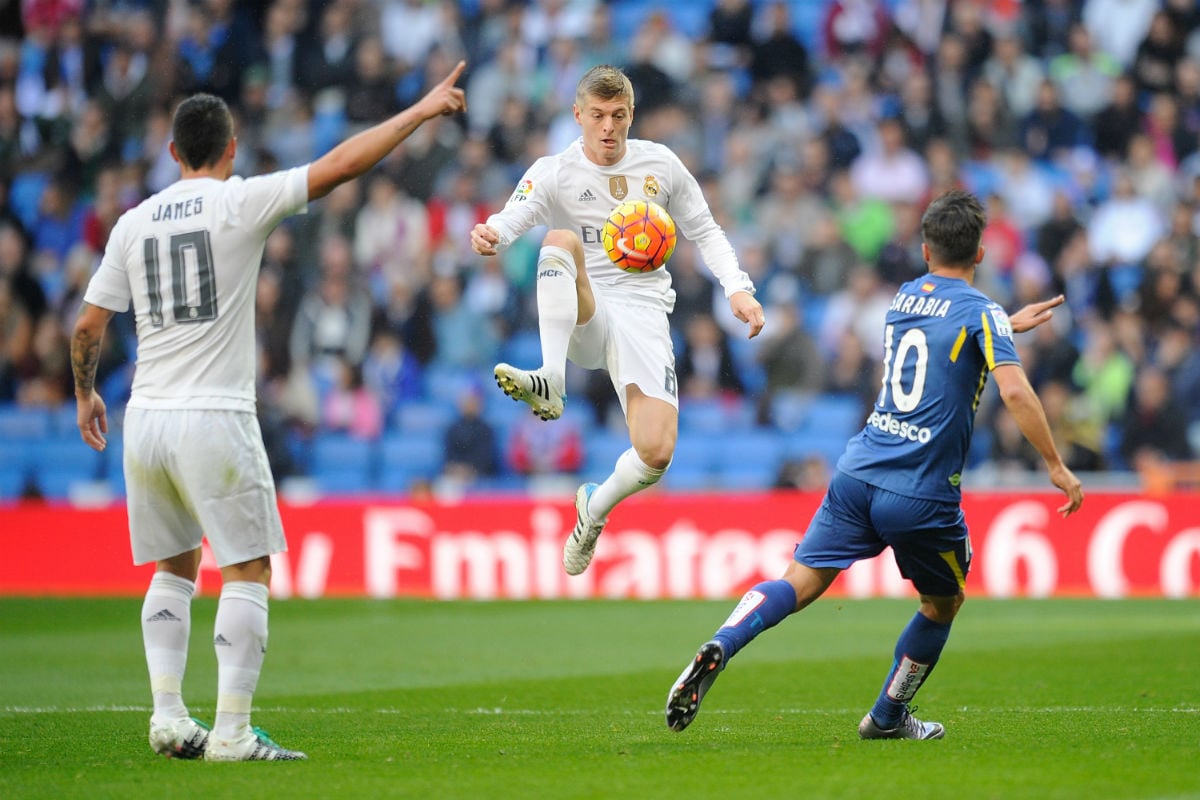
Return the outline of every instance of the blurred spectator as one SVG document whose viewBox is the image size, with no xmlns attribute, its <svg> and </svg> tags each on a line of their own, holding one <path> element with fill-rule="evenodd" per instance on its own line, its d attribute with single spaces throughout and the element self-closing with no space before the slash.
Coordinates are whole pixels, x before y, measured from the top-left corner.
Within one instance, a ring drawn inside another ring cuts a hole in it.
<svg viewBox="0 0 1200 800">
<path fill-rule="evenodd" d="M 338 360 L 336 368 L 336 381 L 323 400 L 321 416 L 321 425 L 324 430 L 347 433 L 354 438 L 371 442 L 379 438 L 383 429 L 383 411 L 378 397 L 363 382 L 362 367 L 343 358 Z"/>
<path fill-rule="evenodd" d="M 900 203 L 893 206 L 895 228 L 892 237 L 880 252 L 876 264 L 876 268 L 881 279 L 885 283 L 896 286 L 919 277 L 927 272 L 927 266 L 923 258 L 921 228 L 921 209 L 916 203 Z"/>
<path fill-rule="evenodd" d="M 824 54 L 833 61 L 850 56 L 863 56 L 869 59 L 876 58 L 882 54 L 891 22 L 884 4 L 881 0 L 832 0 L 827 7 L 821 31 Z"/>
<path fill-rule="evenodd" d="M 754 359 L 762 366 L 767 381 L 758 399 L 758 418 L 761 424 L 769 424 L 771 420 L 771 407 L 775 398 L 784 394 L 803 397 L 815 396 L 825 385 L 825 366 L 813 336 L 801 325 L 802 317 L 795 300 L 784 298 L 783 302 L 772 302 L 766 310 L 772 322 L 770 331 L 765 330 Z"/>
<path fill-rule="evenodd" d="M 436 343 L 435 361 L 441 365 L 468 369 L 493 366 L 499 345 L 493 321 L 472 312 L 462 301 L 461 279 L 451 275 L 436 275 L 429 286 L 433 312 L 432 322 Z"/>
<path fill-rule="evenodd" d="M 1170 385 L 1165 374 L 1155 366 L 1146 365 L 1139 370 L 1131 404 L 1121 423 L 1120 453 L 1128 464 L 1135 467 L 1139 460 L 1148 455 L 1175 461 L 1188 460 L 1193 456 L 1187 437 L 1187 420 L 1182 410 L 1171 396 Z"/>
<path fill-rule="evenodd" d="M 430 219 L 426 205 L 407 195 L 387 173 L 377 172 L 369 177 L 366 203 L 358 213 L 355 221 L 354 258 L 359 270 L 367 279 L 376 300 L 386 297 L 394 283 L 420 281 L 430 270 Z"/>
<path fill-rule="evenodd" d="M 883 285 L 874 269 L 866 265 L 859 265 L 851 272 L 846 289 L 834 294 L 828 302 L 818 334 L 818 343 L 825 354 L 836 353 L 840 347 L 843 334 L 851 333 L 857 337 L 868 359 L 881 358 L 880 346 L 883 340 L 885 315 L 894 294 L 894 287 L 887 287 Z"/>
<path fill-rule="evenodd" d="M 1020 132 L 1020 143 L 1028 155 L 1035 160 L 1047 160 L 1059 157 L 1064 152 L 1087 143 L 1087 133 L 1079 117 L 1061 105 L 1059 91 L 1056 85 L 1050 80 L 1044 80 L 1039 88 L 1035 108 L 1022 120 Z"/>
<path fill-rule="evenodd" d="M 1055 443 L 1071 471 L 1097 471 L 1107 468 L 1102 454 L 1104 427 L 1097 415 L 1084 398 L 1076 395 L 1068 383 L 1056 379 L 1046 383 L 1038 390 Z"/>
<path fill-rule="evenodd" d="M 833 208 L 843 239 L 853 248 L 860 259 L 867 262 L 875 261 L 883 247 L 892 236 L 895 223 L 890 206 L 880 199 L 860 197 L 849 174 L 842 170 L 833 175 L 830 186 Z"/>
<path fill-rule="evenodd" d="M 763 23 L 751 46 L 750 72 L 754 80 L 766 82 L 780 76 L 793 82 L 798 97 L 807 97 L 810 81 L 808 52 L 804 45 L 795 35 L 789 3 L 775 0 L 767 5 L 763 13 Z"/>
<path fill-rule="evenodd" d="M 1183 56 L 1183 47 L 1171 16 L 1163 9 L 1153 15 L 1148 32 L 1137 48 L 1131 70 L 1140 90 L 1147 93 L 1170 92 L 1174 90 L 1175 74 L 1177 64 Z"/>
<path fill-rule="evenodd" d="M 1092 119 L 1108 102 L 1113 95 L 1113 81 L 1121 80 L 1122 72 L 1120 63 L 1108 53 L 1093 47 L 1092 36 L 1086 26 L 1077 23 L 1071 25 L 1067 40 L 1069 51 L 1056 56 L 1050 61 L 1049 76 L 1058 88 L 1063 104 L 1068 110 L 1085 119 Z M 1131 77 L 1128 84 L 1131 90 L 1135 88 Z M 1131 91 L 1130 102 L 1134 98 Z"/>
<path fill-rule="evenodd" d="M 1039 59 L 1025 52 L 1021 38 L 1014 31 L 1001 36 L 996 40 L 992 57 L 985 63 L 983 73 L 987 81 L 998 90 L 1007 109 L 1015 116 L 1022 117 L 1033 110 L 1039 87 L 1045 74 Z"/>
<path fill-rule="evenodd" d="M 1137 103 L 1137 90 L 1132 78 L 1127 76 L 1123 76 L 1115 80 L 1111 101 L 1097 116 L 1094 124 L 1095 136 L 1095 148 L 1098 154 L 1110 160 L 1119 160 L 1126 154 L 1129 141 L 1142 127 L 1142 113 Z"/>
<path fill-rule="evenodd" d="M 946 136 L 949 128 L 938 107 L 933 101 L 932 84 L 927 72 L 923 70 L 915 70 L 905 79 L 901 87 L 899 119 L 904 128 L 906 142 L 909 147 L 919 152 L 924 152 L 933 139 Z"/>
<path fill-rule="evenodd" d="M 568 415 L 549 425 L 529 414 L 521 414 L 511 430 L 505 448 L 506 461 L 513 471 L 524 476 L 552 476 L 573 475 L 581 469 L 584 459 L 584 439 L 576 419 Z"/>
<path fill-rule="evenodd" d="M 1193 444 L 1196 440 L 1191 431 L 1200 434 L 1200 428 L 1194 427 L 1200 424 L 1200 349 L 1197 345 L 1196 336 L 1182 323 L 1174 321 L 1167 324 L 1160 337 L 1154 362 L 1170 380 L 1174 402 L 1183 410 L 1189 426 L 1189 439 Z"/>
<path fill-rule="evenodd" d="M 982 79 L 971 83 L 964 127 L 967 156 L 974 160 L 987 161 L 1016 145 L 1017 133 L 1017 122 L 996 86 Z"/>
<path fill-rule="evenodd" d="M 897 118 L 885 118 L 879 121 L 877 128 L 877 147 L 869 149 L 857 158 L 852 164 L 850 174 L 856 193 L 862 198 L 879 199 L 889 203 L 905 202 L 914 203 L 926 194 L 929 181 L 925 165 L 917 154 L 905 146 L 903 126 Z"/>
<path fill-rule="evenodd" d="M 805 289 L 816 295 L 827 296 L 845 288 L 850 275 L 858 262 L 858 256 L 848 243 L 843 239 L 837 222 L 827 210 L 822 208 L 819 214 L 813 215 L 809 234 L 796 273 L 803 281 Z M 880 253 L 880 265 L 890 252 L 891 241 Z"/>
<path fill-rule="evenodd" d="M 787 459 L 780 465 L 773 488 L 780 489 L 795 489 L 811 492 L 823 492 L 827 487 L 830 475 L 830 467 L 822 456 L 814 454 L 800 459 Z"/>
<path fill-rule="evenodd" d="M 1084 0 L 1083 21 L 1099 49 L 1109 53 L 1124 66 L 1129 66 L 1134 60 L 1138 46 L 1149 30 L 1151 21 L 1159 6 L 1159 0 Z"/>
<path fill-rule="evenodd" d="M 1080 18 L 1082 0 L 1035 0 L 1025 4 L 1023 16 L 1023 28 L 1029 41 L 1030 52 L 1046 59 L 1052 59 L 1066 51 L 1069 30 Z"/>
<path fill-rule="evenodd" d="M 1194 135 L 1186 129 L 1179 115 L 1178 103 L 1172 95 L 1165 93 L 1158 93 L 1151 97 L 1143 128 L 1154 142 L 1156 155 L 1165 165 L 1172 169 L 1176 168 L 1181 160 L 1194 151 L 1196 144 Z"/>
<path fill-rule="evenodd" d="M 358 122 L 386 118 L 386 113 L 371 117 L 361 116 L 372 104 L 351 101 L 354 92 L 364 90 L 368 97 L 372 95 L 385 71 L 384 55 L 381 42 L 377 36 L 357 41 L 353 32 L 350 5 L 343 2 L 335 2 L 327 5 L 322 12 L 314 35 L 297 39 L 298 49 L 293 55 L 295 83 L 307 92 L 315 92 L 331 87 L 338 87 L 347 90 L 346 111 L 348 119 Z M 268 12 L 268 29 L 274 14 L 284 14 L 284 19 L 277 24 L 291 34 L 302 33 L 301 20 L 294 4 L 275 2 Z M 394 101 L 394 89 L 390 94 Z"/>
<path fill-rule="evenodd" d="M 727 335 L 710 314 L 697 314 L 688 322 L 684 332 L 684 344 L 680 351 L 676 367 L 680 397 L 709 398 L 724 395 L 742 395 L 745 389 L 733 358 Z"/>
<path fill-rule="evenodd" d="M 1060 190 L 1054 194 L 1050 216 L 1037 229 L 1033 240 L 1036 251 L 1047 263 L 1053 265 L 1072 236 L 1082 231 L 1083 227 L 1076 214 L 1075 208 L 1067 194 Z"/>
<path fill-rule="evenodd" d="M 360 365 L 367 351 L 371 317 L 371 303 L 369 295 L 355 282 L 349 241 L 334 235 L 321 243 L 321 279 L 317 287 L 307 292 L 300 304 L 290 338 L 291 359 L 294 366 L 315 368 L 328 381 L 337 374 L 332 365 L 342 359 L 353 365 Z"/>
<path fill-rule="evenodd" d="M 1123 170 L 1116 177 L 1111 198 L 1098 206 L 1088 226 L 1088 242 L 1093 259 L 1100 264 L 1135 264 L 1141 261 L 1166 230 L 1162 215 L 1151 201 L 1136 194 L 1131 175 Z"/>
<path fill-rule="evenodd" d="M 1129 356 L 1117 348 L 1115 336 L 1111 324 L 1098 320 L 1094 320 L 1087 326 L 1088 338 L 1080 359 L 1075 365 L 1072 376 L 1075 383 L 1081 388 L 1088 401 L 1093 404 L 1104 423 L 1116 421 L 1124 415 L 1133 381 L 1135 366 Z"/>
<path fill-rule="evenodd" d="M 394 81 L 389 74 L 390 66 L 387 62 L 380 40 L 375 37 L 366 37 L 356 42 L 352 54 L 351 74 L 342 84 L 345 88 L 345 116 L 352 128 L 366 127 L 380 119 L 385 119 L 400 110 Z M 332 64 L 325 69 L 334 69 Z"/>
<path fill-rule="evenodd" d="M 372 337 L 370 348 L 362 366 L 364 384 L 378 397 L 386 419 L 392 419 L 403 403 L 421 398 L 424 390 L 422 366 L 413 353 L 406 349 L 397 333 L 387 328 L 380 328 Z"/>
<path fill-rule="evenodd" d="M 13 303 L 20 308 L 32 319 L 40 317 L 47 308 L 47 301 L 42 287 L 34 276 L 26 238 L 16 225 L 11 222 L 0 224 L 0 282 L 6 283 L 10 289 Z"/>
<path fill-rule="evenodd" d="M 443 476 L 464 484 L 469 484 L 481 477 L 492 477 L 500 470 L 495 430 L 483 417 L 483 400 L 477 387 L 462 391 L 458 403 L 458 416 L 447 428 L 444 434 Z"/>
</svg>

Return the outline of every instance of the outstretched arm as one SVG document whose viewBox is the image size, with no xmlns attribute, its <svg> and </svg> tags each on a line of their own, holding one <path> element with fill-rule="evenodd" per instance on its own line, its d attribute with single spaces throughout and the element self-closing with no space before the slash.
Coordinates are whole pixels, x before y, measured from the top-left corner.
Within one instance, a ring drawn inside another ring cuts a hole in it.
<svg viewBox="0 0 1200 800">
<path fill-rule="evenodd" d="M 1084 500 L 1080 481 L 1064 463 L 1056 447 L 1041 403 L 1029 382 L 1022 367 L 1016 364 L 1000 364 L 991 372 L 996 380 L 1002 400 L 1023 434 L 1039 453 L 1047 466 L 1052 483 L 1067 495 L 1068 502 L 1058 509 L 1063 516 L 1068 516 L 1078 510 Z"/>
<path fill-rule="evenodd" d="M 351 137 L 311 164 L 308 173 L 308 197 L 310 201 L 323 197 L 339 185 L 358 177 L 375 165 L 426 121 L 440 115 L 446 115 L 466 110 L 465 90 L 454 86 L 465 67 L 465 61 L 460 61 L 451 73 L 414 104 L 391 118 Z"/>
<path fill-rule="evenodd" d="M 1053 316 L 1052 309 L 1065 303 L 1065 296 L 1061 294 L 1055 297 L 1045 301 L 1030 303 L 1009 317 L 1010 322 L 1014 332 L 1019 333 L 1030 330 L 1045 322 L 1049 321 Z"/>
<path fill-rule="evenodd" d="M 105 448 L 108 429 L 105 403 L 95 389 L 95 378 L 105 331 L 114 313 L 107 309 L 84 302 L 77 320 L 71 343 L 71 359 L 77 404 L 77 422 L 83 441 L 96 450 L 101 451 Z"/>
</svg>

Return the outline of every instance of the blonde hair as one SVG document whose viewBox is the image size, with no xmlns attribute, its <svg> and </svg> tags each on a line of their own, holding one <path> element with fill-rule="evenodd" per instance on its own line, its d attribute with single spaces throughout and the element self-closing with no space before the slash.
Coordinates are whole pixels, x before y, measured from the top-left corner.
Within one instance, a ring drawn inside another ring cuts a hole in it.
<svg viewBox="0 0 1200 800">
<path fill-rule="evenodd" d="M 590 69 L 582 76 L 577 85 L 576 96 L 576 104 L 582 107 L 589 96 L 607 101 L 622 97 L 627 98 L 629 107 L 634 108 L 634 91 L 630 81 L 620 68 L 610 65 L 600 65 Z"/>
</svg>

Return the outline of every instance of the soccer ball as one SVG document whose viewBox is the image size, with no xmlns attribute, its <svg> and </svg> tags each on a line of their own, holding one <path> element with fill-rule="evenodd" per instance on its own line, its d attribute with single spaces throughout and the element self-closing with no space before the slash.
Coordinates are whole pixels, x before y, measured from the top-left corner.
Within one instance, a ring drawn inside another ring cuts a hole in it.
<svg viewBox="0 0 1200 800">
<path fill-rule="evenodd" d="M 673 253 L 677 240 L 675 223 L 666 210 L 654 202 L 643 200 L 621 202 L 610 214 L 603 227 L 601 240 L 606 253 L 615 265 L 625 271 L 633 273 L 651 272 L 663 266 Z"/>
</svg>

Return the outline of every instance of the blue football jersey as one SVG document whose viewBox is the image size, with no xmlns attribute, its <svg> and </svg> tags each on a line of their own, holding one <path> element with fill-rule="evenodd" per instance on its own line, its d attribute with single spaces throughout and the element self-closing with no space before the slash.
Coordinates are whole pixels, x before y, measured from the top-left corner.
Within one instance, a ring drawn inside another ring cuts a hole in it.
<svg viewBox="0 0 1200 800">
<path fill-rule="evenodd" d="M 877 487 L 909 497 L 955 502 L 961 501 L 960 481 L 973 430 L 975 414 L 990 370 L 1001 364 L 1020 363 L 1006 311 L 964 280 L 929 274 L 901 286 L 886 315 L 882 386 L 864 430 L 850 440 L 837 468 Z"/>
</svg>

